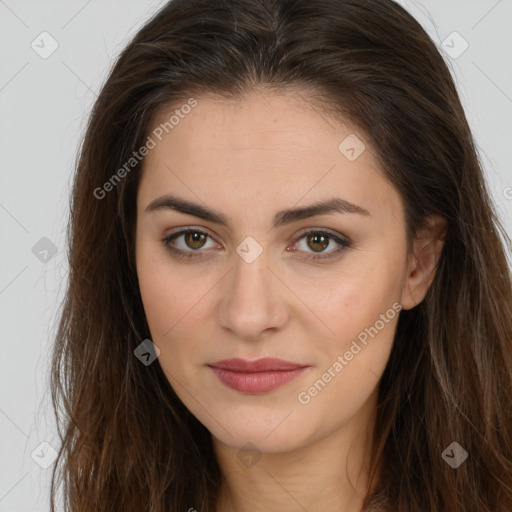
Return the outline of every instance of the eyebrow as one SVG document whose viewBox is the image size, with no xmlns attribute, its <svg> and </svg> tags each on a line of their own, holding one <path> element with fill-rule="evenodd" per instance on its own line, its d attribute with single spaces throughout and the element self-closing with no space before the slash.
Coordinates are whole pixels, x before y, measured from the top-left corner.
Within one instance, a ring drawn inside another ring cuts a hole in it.
<svg viewBox="0 0 512 512">
<path fill-rule="evenodd" d="M 370 217 L 370 213 L 365 209 L 341 198 L 332 198 L 327 200 L 317 202 L 304 207 L 289 209 L 280 211 L 275 214 L 273 224 L 275 228 L 311 217 L 323 214 L 341 213 L 346 214 L 357 214 Z M 145 211 L 149 213 L 162 210 L 170 210 L 194 216 L 210 222 L 222 225 L 230 228 L 230 224 L 227 218 L 221 213 L 196 203 L 171 195 L 165 195 L 154 200 L 146 207 Z"/>
</svg>

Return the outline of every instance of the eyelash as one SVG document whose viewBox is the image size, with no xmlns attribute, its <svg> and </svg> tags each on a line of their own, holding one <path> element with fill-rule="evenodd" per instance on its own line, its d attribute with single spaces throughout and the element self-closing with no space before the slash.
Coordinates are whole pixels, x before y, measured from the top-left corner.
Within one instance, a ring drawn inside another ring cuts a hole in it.
<svg viewBox="0 0 512 512">
<path fill-rule="evenodd" d="M 305 257 L 308 259 L 317 261 L 331 259 L 335 257 L 348 248 L 352 247 L 352 242 L 346 237 L 339 237 L 328 231 L 317 229 L 311 229 L 301 234 L 296 240 L 294 245 L 303 238 L 304 238 L 310 235 L 322 235 L 334 241 L 340 245 L 339 248 L 327 254 L 315 254 Z M 188 228 L 173 234 L 162 239 L 165 248 L 172 254 L 180 258 L 189 259 L 199 257 L 200 249 L 196 250 L 183 251 L 171 245 L 171 241 L 179 237 L 188 233 L 198 233 L 213 238 L 209 234 L 201 230 Z"/>
</svg>

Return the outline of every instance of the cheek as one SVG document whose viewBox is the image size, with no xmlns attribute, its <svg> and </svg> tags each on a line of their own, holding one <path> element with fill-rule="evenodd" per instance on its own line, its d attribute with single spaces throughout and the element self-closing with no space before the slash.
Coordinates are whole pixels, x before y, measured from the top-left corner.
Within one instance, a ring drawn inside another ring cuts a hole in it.
<svg viewBox="0 0 512 512">
<path fill-rule="evenodd" d="M 352 400 L 355 405 L 363 398 L 370 394 L 383 372 L 388 361 L 400 312 L 401 280 L 405 262 L 399 252 L 378 251 L 365 258 L 361 258 L 358 263 L 358 267 L 345 282 L 339 286 L 337 294 L 333 293 L 328 304 L 332 326 L 336 333 L 334 342 L 328 348 L 328 364 L 324 371 L 338 361 L 342 366 L 338 365 L 330 372 L 340 376 L 332 387 L 331 391 L 338 390 L 349 404 Z"/>
<path fill-rule="evenodd" d="M 155 339 L 154 343 L 158 345 L 185 313 L 186 306 L 190 301 L 187 297 L 187 291 L 191 288 L 186 286 L 186 282 L 173 267 L 170 261 L 150 244 L 142 242 L 137 248 L 137 257 L 136 262 L 139 287 L 146 316 L 152 335 Z"/>
<path fill-rule="evenodd" d="M 304 405 L 309 417 L 315 417 L 318 430 L 333 428 L 348 421 L 363 405 L 374 391 L 389 359 L 401 307 L 396 299 L 399 287 L 383 272 L 381 280 L 376 280 L 374 276 L 367 280 L 361 277 L 338 287 L 337 292 L 331 294 L 330 300 L 325 302 L 326 322 L 335 334 L 322 338 L 322 344 L 316 343 L 318 358 L 314 374 L 308 379 L 297 398 L 299 403 Z M 327 419 L 325 411 L 333 411 L 333 404 L 341 405 Z"/>
<path fill-rule="evenodd" d="M 192 301 L 185 296 L 186 285 L 176 272 L 171 272 L 169 264 L 162 264 L 151 258 L 145 259 L 141 250 L 141 256 L 137 263 L 137 270 L 139 278 L 139 286 L 145 313 L 150 332 L 151 341 L 157 346 L 160 351 L 158 362 L 171 385 L 178 394 L 179 385 L 184 379 L 182 373 L 183 366 L 182 361 L 187 359 L 188 351 L 193 350 L 192 341 L 189 337 L 191 332 L 187 328 L 187 304 Z M 186 337 L 183 328 L 187 333 Z"/>
<path fill-rule="evenodd" d="M 381 251 L 373 251 L 365 254 L 356 254 L 351 260 L 346 262 L 342 272 L 333 273 L 322 280 L 323 286 L 318 289 L 319 293 L 309 295 L 309 303 L 317 314 L 329 328 L 334 339 L 338 340 L 336 344 L 343 343 L 356 336 L 363 330 L 370 327 L 401 298 L 401 282 L 404 263 L 401 258 L 394 254 L 387 256 Z"/>
<path fill-rule="evenodd" d="M 201 355 L 200 344 L 200 330 L 207 318 L 204 308 L 206 303 L 203 299 L 215 283 L 207 279 L 201 280 L 197 278 L 197 270 L 179 267 L 162 251 L 155 250 L 154 243 L 142 244 L 137 250 L 137 271 L 141 296 L 146 317 L 150 329 L 151 341 L 160 349 L 159 362 L 170 381 L 173 382 L 173 376 L 182 379 L 185 371 L 196 371 L 184 362 L 194 360 L 195 354 Z"/>
</svg>

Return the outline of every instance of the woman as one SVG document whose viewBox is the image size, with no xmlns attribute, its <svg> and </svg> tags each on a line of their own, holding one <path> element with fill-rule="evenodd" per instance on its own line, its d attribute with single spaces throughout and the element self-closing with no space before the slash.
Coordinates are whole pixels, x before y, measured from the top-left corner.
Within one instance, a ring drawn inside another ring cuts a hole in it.
<svg viewBox="0 0 512 512">
<path fill-rule="evenodd" d="M 54 351 L 52 378 L 53 407 L 65 406 L 61 453 L 66 506 L 69 511 L 257 511 L 284 510 L 510 512 L 512 507 L 512 284 L 502 239 L 510 246 L 487 192 L 470 130 L 448 68 L 426 32 L 403 8 L 389 0 L 174 0 L 163 7 L 138 33 L 119 57 L 95 104 L 80 154 L 74 183 L 69 231 L 70 280 Z M 58 478 L 55 470 L 52 479 L 52 511 Z"/>
</svg>

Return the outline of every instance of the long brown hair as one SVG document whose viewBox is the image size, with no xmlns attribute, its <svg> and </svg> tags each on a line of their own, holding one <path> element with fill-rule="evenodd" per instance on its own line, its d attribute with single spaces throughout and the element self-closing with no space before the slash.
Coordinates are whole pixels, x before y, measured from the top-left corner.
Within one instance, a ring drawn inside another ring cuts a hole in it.
<svg viewBox="0 0 512 512">
<path fill-rule="evenodd" d="M 470 129 L 448 67 L 422 26 L 404 9 L 390 0 L 174 0 L 165 5 L 134 37 L 117 60 L 96 101 L 77 160 L 68 227 L 70 275 L 52 358 L 51 391 L 62 443 L 52 476 L 51 507 L 54 512 L 57 483 L 63 481 L 66 510 L 77 512 L 101 511 L 214 512 L 221 476 L 208 430 L 179 401 L 157 362 L 144 366 L 133 352 L 150 334 L 143 310 L 134 261 L 135 200 L 140 174 L 140 161 L 126 165 L 134 152 L 145 144 L 156 113 L 194 97 L 198 102 L 202 93 L 215 93 L 225 97 L 240 97 L 258 87 L 311 91 L 304 97 L 361 129 L 378 153 L 381 167 L 404 201 L 409 243 L 430 214 L 440 214 L 447 222 L 446 241 L 431 288 L 422 303 L 411 310 L 401 312 L 391 356 L 381 381 L 372 455 L 372 481 L 380 481 L 375 491 L 366 495 L 365 506 L 398 512 L 510 512 L 512 508 L 512 284 L 505 249 L 512 246 L 490 200 Z M 468 453 L 468 459 L 454 470 L 441 455 L 455 441 Z M 379 480 L 376 467 L 385 468 Z"/>
</svg>

